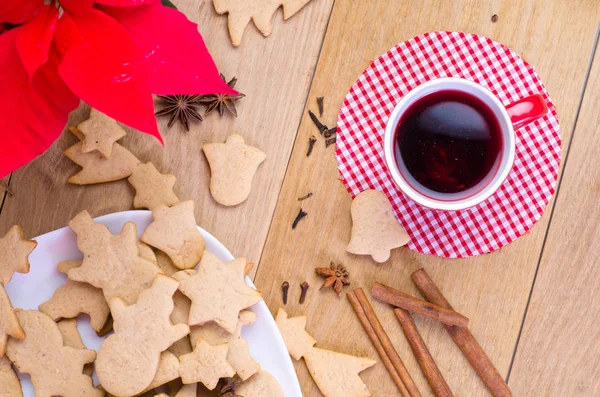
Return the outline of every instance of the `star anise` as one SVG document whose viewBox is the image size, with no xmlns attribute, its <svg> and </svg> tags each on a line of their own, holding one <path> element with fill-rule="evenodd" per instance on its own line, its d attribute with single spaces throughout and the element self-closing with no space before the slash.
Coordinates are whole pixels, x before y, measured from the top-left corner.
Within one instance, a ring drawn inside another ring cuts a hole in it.
<svg viewBox="0 0 600 397">
<path fill-rule="evenodd" d="M 349 273 L 344 266 L 340 264 L 336 265 L 331 261 L 330 268 L 316 268 L 315 271 L 319 276 L 326 277 L 326 280 L 320 288 L 320 290 L 334 286 L 332 287 L 340 297 L 344 285 L 350 285 L 349 277 Z"/>
<path fill-rule="evenodd" d="M 195 119 L 199 121 L 203 120 L 202 116 L 198 113 L 197 108 L 200 104 L 199 100 L 201 96 L 197 95 L 175 95 L 171 96 L 157 96 L 166 106 L 161 110 L 155 113 L 158 116 L 170 116 L 168 127 L 171 128 L 177 118 L 184 127 L 189 132 L 189 123 L 190 119 Z"/>
<path fill-rule="evenodd" d="M 221 378 L 218 383 L 216 389 L 215 389 L 218 397 L 242 397 L 234 393 L 236 392 L 233 390 L 238 387 L 242 380 L 239 378 Z"/>
<path fill-rule="evenodd" d="M 232 114 L 237 117 L 237 111 L 235 106 L 235 102 L 246 96 L 243 94 L 236 95 L 218 94 L 212 94 L 208 95 L 204 95 L 200 96 L 199 101 L 207 106 L 205 113 L 207 115 L 217 108 L 221 117 L 224 115 L 226 109 Z M 234 88 L 237 81 L 237 77 L 233 77 L 227 84 L 232 88 Z M 220 77 L 226 82 L 225 76 L 221 72 Z"/>
</svg>

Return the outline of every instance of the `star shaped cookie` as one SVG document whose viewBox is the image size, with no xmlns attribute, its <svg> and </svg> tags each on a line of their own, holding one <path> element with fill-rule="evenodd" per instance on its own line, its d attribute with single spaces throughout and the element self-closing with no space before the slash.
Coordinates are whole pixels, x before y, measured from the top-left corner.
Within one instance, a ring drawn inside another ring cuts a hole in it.
<svg viewBox="0 0 600 397">
<path fill-rule="evenodd" d="M 205 244 L 201 234 L 197 227 L 194 215 L 194 205 L 193 201 L 184 201 L 170 208 L 164 205 L 160 205 L 153 209 L 153 221 L 146 229 L 141 237 L 142 241 L 166 253 L 170 258 L 175 266 L 180 269 L 190 269 L 197 265 L 203 255 L 205 248 Z"/>
<path fill-rule="evenodd" d="M 29 255 L 37 245 L 37 241 L 27 240 L 25 234 L 20 226 L 14 225 L 6 234 L 4 237 L 0 238 L 0 283 L 7 284 L 11 279 L 14 272 L 23 273 L 28 273 L 30 267 L 28 259 Z"/>
<path fill-rule="evenodd" d="M 77 126 L 78 130 L 84 135 L 82 150 L 83 153 L 88 153 L 96 150 L 102 154 L 105 158 L 110 158 L 112 153 L 113 144 L 121 138 L 126 135 L 125 130 L 119 126 L 115 120 L 95 109 L 91 109 L 90 115 L 89 119 L 84 121 Z"/>
<path fill-rule="evenodd" d="M 189 325 L 201 325 L 213 320 L 228 332 L 232 333 L 236 330 L 239 312 L 257 303 L 262 300 L 260 293 L 246 284 L 240 274 L 223 264 L 213 260 L 203 260 L 198 268 L 198 272 L 180 283 L 179 289 L 185 295 L 189 297 L 192 303 L 190 308 Z"/>
<path fill-rule="evenodd" d="M 164 205 L 169 207 L 179 203 L 178 197 L 174 194 L 173 189 L 176 179 L 175 175 L 165 174 L 160 174 L 152 163 L 149 162 L 145 164 L 138 164 L 131 175 L 128 179 L 129 183 L 133 186 L 136 191 L 133 203 L 134 208 L 147 208 L 152 210 L 160 205 Z"/>
<path fill-rule="evenodd" d="M 194 352 L 180 357 L 180 374 L 184 384 L 196 383 L 201 382 L 210 390 L 215 389 L 220 378 L 231 377 L 235 375 L 235 371 L 226 358 L 229 347 L 227 343 L 215 346 L 212 346 L 200 337 L 195 347 Z"/>
</svg>

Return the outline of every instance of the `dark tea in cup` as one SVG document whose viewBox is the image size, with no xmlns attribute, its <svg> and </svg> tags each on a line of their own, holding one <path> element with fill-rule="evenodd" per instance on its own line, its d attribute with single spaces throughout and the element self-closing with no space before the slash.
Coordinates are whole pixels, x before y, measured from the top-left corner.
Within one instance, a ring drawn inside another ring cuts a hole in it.
<svg viewBox="0 0 600 397">
<path fill-rule="evenodd" d="M 458 193 L 474 187 L 490 173 L 502 151 L 502 133 L 500 125 L 495 114 L 482 100 L 466 92 L 455 90 L 444 90 L 431 93 L 417 100 L 408 107 L 400 119 L 397 127 L 395 148 L 397 160 L 401 158 L 409 174 L 420 184 L 433 191 L 441 193 Z"/>
</svg>

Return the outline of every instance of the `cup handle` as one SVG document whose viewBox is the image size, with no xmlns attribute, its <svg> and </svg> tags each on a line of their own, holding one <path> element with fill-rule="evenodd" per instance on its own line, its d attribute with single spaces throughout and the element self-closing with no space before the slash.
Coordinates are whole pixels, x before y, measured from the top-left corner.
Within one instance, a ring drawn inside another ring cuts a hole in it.
<svg viewBox="0 0 600 397">
<path fill-rule="evenodd" d="M 546 102 L 542 95 L 536 94 L 521 99 L 507 106 L 506 109 L 513 124 L 515 130 L 535 120 L 544 116 L 548 111 L 548 107 Z"/>
</svg>

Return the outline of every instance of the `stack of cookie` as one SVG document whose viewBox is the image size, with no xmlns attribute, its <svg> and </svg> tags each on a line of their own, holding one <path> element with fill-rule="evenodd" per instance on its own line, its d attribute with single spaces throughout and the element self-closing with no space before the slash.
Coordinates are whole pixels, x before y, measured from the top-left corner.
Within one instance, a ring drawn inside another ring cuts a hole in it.
<svg viewBox="0 0 600 397">
<path fill-rule="evenodd" d="M 61 262 L 57 268 L 68 276 L 67 282 L 55 292 L 51 299 L 39 306 L 39 311 L 25 310 L 15 312 L 0 283 L 0 356 L 6 351 L 7 358 L 0 359 L 0 396 L 22 397 L 19 381 L 11 368 L 11 363 L 21 372 L 31 376 L 36 396 L 49 397 L 155 396 L 162 385 L 171 397 L 223 395 L 228 390 L 239 396 L 283 396 L 282 389 L 271 375 L 264 371 L 250 356 L 247 342 L 241 336 L 242 327 L 255 321 L 255 313 L 247 309 L 262 300 L 260 293 L 244 282 L 249 266 L 242 257 L 225 264 L 207 251 L 193 215 L 193 201 L 171 203 L 171 208 L 159 200 L 153 203 L 153 221 L 138 239 L 135 223 L 126 223 L 119 234 L 112 234 L 106 226 L 95 222 L 85 210 L 68 223 L 77 236 L 77 243 L 84 260 Z M 16 226 L 0 242 L 0 282 L 7 283 L 14 271 L 29 271 L 27 257 L 36 244 L 28 240 Z M 77 330 L 76 317 L 81 313 L 89 314 L 91 327 L 100 335 L 115 331 L 106 338 L 98 352 L 85 349 Z M 94 368 L 101 386 L 94 387 L 91 376 Z"/>
</svg>

